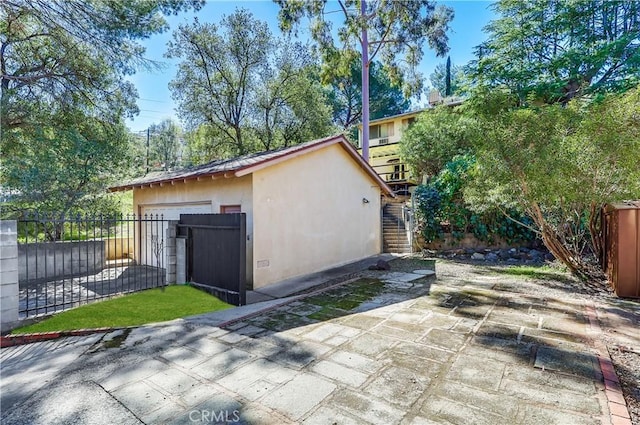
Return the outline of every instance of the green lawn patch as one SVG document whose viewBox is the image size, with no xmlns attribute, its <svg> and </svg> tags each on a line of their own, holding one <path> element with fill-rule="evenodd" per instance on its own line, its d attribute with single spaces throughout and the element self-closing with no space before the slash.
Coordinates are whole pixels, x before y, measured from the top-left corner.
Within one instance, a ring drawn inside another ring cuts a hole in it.
<svg viewBox="0 0 640 425">
<path fill-rule="evenodd" d="M 504 268 L 494 269 L 497 273 L 515 276 L 527 277 L 537 279 L 566 279 L 566 273 L 556 268 L 547 265 L 537 266 L 522 266 L 515 266 Z"/>
<path fill-rule="evenodd" d="M 60 331 L 90 328 L 135 326 L 149 323 L 160 322 L 193 315 L 227 309 L 232 306 L 207 293 L 186 285 L 176 285 L 163 288 L 150 289 L 141 292 L 83 306 L 56 314 L 37 323 L 13 330 L 12 334 Z"/>
</svg>

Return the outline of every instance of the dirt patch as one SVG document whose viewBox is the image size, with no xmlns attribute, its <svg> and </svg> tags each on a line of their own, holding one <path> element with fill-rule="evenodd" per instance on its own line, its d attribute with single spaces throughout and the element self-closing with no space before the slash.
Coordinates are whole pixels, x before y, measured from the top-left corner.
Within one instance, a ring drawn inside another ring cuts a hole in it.
<svg viewBox="0 0 640 425">
<path fill-rule="evenodd" d="M 621 348 L 609 348 L 609 353 L 612 359 L 613 364 L 619 379 L 631 418 L 632 425 L 640 425 L 640 352 L 631 351 Z"/>
<path fill-rule="evenodd" d="M 609 354 L 613 363 L 613 366 L 620 381 L 620 385 L 631 417 L 631 423 L 634 425 L 640 425 L 640 354 L 623 348 L 613 348 L 609 347 Z"/>
</svg>

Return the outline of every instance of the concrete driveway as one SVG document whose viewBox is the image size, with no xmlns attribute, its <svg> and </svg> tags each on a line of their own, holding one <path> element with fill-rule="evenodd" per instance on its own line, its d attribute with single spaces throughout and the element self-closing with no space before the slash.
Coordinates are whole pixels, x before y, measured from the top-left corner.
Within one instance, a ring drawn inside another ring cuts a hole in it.
<svg viewBox="0 0 640 425">
<path fill-rule="evenodd" d="M 100 336 L 77 338 L 60 347 L 51 347 L 26 359 L 30 349 L 15 347 L 2 350 L 2 424 L 105 424 L 191 424 L 195 423 L 304 424 L 589 424 L 612 423 L 612 402 L 607 397 L 595 340 L 600 328 L 591 318 L 589 301 L 561 289 L 540 288 L 517 277 L 490 274 L 474 266 L 447 264 L 438 269 L 438 279 L 403 271 L 368 272 L 368 276 L 301 298 L 278 300 L 242 309 L 235 317 L 207 315 Z M 55 367 L 56 352 L 68 356 Z"/>
</svg>

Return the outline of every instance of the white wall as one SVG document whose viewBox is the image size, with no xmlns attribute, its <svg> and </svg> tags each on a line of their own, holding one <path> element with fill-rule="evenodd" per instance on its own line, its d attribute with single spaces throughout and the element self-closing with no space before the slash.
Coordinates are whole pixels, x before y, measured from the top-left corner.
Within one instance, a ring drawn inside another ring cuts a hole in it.
<svg viewBox="0 0 640 425">
<path fill-rule="evenodd" d="M 253 259 L 254 287 L 258 288 L 288 278 L 318 271 L 364 258 L 379 253 L 381 248 L 380 196 L 381 188 L 348 155 L 340 145 L 332 145 L 326 148 L 306 154 L 253 173 L 253 227 L 255 235 Z M 363 203 L 363 198 L 367 199 L 369 203 Z"/>
<path fill-rule="evenodd" d="M 199 212 L 204 212 L 202 206 L 206 204 L 209 213 L 221 213 L 221 205 L 241 205 L 241 212 L 246 213 L 247 245 L 247 281 L 250 286 L 253 281 L 253 270 L 251 266 L 253 257 L 253 216 L 252 175 L 239 178 L 220 178 L 216 179 L 204 178 L 200 181 L 190 180 L 173 184 L 157 185 L 151 187 L 135 188 L 133 197 L 134 209 L 138 214 L 142 214 L 146 211 L 179 211 L 182 205 L 186 213 Z M 167 217 L 172 219 L 176 217 Z"/>
</svg>

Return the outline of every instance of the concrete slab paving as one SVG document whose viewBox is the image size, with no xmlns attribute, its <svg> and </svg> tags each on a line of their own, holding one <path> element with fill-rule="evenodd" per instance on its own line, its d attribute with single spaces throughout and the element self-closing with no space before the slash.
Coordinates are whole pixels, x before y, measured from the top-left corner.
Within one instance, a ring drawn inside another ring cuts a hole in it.
<svg viewBox="0 0 640 425">
<path fill-rule="evenodd" d="M 134 329 L 120 347 L 107 348 L 96 336 L 73 348 L 54 350 L 2 352 L 2 424 L 48 423 L 167 424 L 220 423 L 261 424 L 489 424 L 608 423 L 609 413 L 599 372 L 578 307 L 570 294 L 519 294 L 513 277 L 505 276 L 498 280 L 479 279 L 476 287 L 466 265 L 467 276 L 463 283 L 453 274 L 428 282 L 421 273 L 409 273 L 421 279 L 352 287 L 330 288 L 320 295 L 271 301 L 244 309 L 245 314 L 231 313 L 206 315 Z M 37 385 L 41 373 L 47 373 L 45 385 Z M 559 324 L 546 329 L 539 325 L 546 322 Z M 573 333 L 570 320 L 580 326 Z"/>
<path fill-rule="evenodd" d="M 286 415 L 295 420 L 299 420 L 302 416 L 318 405 L 338 387 L 336 385 L 327 380 L 308 373 L 302 373 L 276 390 L 271 392 L 262 400 L 264 404 L 270 407 L 284 412 Z"/>
<path fill-rule="evenodd" d="M 381 280 L 395 282 L 401 282 L 405 283 L 410 282 L 414 280 L 420 279 L 425 277 L 425 273 L 417 273 L 395 272 L 384 273 L 380 278 Z"/>
<path fill-rule="evenodd" d="M 2 404 L 3 412 L 2 423 L 31 425 L 36 424 L 109 424 L 136 425 L 144 423 L 131 411 L 129 406 L 125 406 L 111 394 L 93 382 L 78 382 L 73 384 L 60 386 L 49 386 L 46 397 L 32 397 L 20 404 Z"/>
</svg>

